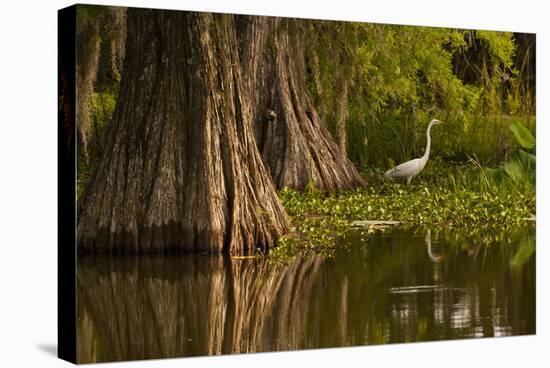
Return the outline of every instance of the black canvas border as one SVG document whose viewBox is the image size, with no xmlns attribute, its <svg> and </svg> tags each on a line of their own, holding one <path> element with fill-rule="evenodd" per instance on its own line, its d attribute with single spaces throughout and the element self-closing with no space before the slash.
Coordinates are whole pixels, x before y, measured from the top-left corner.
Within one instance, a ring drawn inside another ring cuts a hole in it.
<svg viewBox="0 0 550 368">
<path fill-rule="evenodd" d="M 76 210 L 76 81 L 76 4 L 58 11 L 58 176 L 58 311 L 58 357 L 76 364 Z"/>
</svg>

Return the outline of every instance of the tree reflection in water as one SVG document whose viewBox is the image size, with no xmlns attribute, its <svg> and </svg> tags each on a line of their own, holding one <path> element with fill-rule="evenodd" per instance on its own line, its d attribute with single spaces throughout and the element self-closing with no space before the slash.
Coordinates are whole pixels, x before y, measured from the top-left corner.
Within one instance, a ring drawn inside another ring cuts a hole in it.
<svg viewBox="0 0 550 368">
<path fill-rule="evenodd" d="M 266 260 L 197 255 L 129 257 L 82 257 L 78 266 L 78 359 L 80 363 L 113 360 L 123 360 L 345 346 L 396 342 L 526 334 L 535 333 L 535 257 L 530 257 L 520 266 L 510 266 L 526 235 L 535 231 L 531 227 L 484 240 L 483 244 L 460 234 L 419 229 L 399 230 L 376 235 L 363 243 L 358 236 L 351 236 L 332 258 L 325 259 L 317 255 L 295 258 L 288 265 L 270 263 Z"/>
</svg>

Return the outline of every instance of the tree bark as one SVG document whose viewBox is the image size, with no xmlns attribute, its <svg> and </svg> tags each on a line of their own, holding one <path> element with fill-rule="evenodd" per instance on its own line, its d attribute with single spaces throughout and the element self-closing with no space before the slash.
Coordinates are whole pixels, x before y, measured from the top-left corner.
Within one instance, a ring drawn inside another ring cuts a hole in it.
<svg viewBox="0 0 550 368">
<path fill-rule="evenodd" d="M 85 252 L 165 252 L 170 251 L 248 253 L 258 247 L 266 249 L 290 228 L 288 220 L 256 146 L 251 124 L 252 118 L 251 101 L 242 77 L 233 17 L 228 15 L 135 9 L 128 9 L 126 54 L 120 90 L 107 145 L 97 171 L 85 189 L 78 206 L 78 250 Z"/>
<path fill-rule="evenodd" d="M 238 20 L 241 59 L 244 72 L 249 78 L 249 86 L 252 96 L 255 134 L 264 162 L 269 169 L 277 188 L 289 187 L 302 190 L 311 182 L 317 187 L 325 191 L 354 188 L 367 185 L 353 165 L 337 146 L 318 114 L 310 98 L 306 87 L 305 48 L 302 35 L 304 23 L 298 20 L 282 18 L 240 16 Z"/>
</svg>

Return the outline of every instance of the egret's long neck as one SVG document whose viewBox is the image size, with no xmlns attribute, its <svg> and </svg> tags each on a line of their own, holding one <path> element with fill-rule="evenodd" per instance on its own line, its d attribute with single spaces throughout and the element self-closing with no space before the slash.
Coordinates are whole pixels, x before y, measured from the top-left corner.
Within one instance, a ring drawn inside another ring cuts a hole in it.
<svg viewBox="0 0 550 368">
<path fill-rule="evenodd" d="M 433 125 L 433 123 L 430 123 L 427 129 L 426 133 L 426 137 L 427 141 L 426 144 L 426 148 L 424 154 L 421 159 L 424 162 L 422 163 L 426 163 L 429 157 L 430 151 L 431 142 L 430 133 L 431 128 Z"/>
</svg>

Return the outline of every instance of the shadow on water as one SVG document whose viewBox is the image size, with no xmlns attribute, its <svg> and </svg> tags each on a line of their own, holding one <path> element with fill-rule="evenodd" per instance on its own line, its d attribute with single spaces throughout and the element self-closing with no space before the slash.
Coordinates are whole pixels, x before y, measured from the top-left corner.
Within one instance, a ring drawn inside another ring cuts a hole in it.
<svg viewBox="0 0 550 368">
<path fill-rule="evenodd" d="M 534 225 L 490 236 L 469 238 L 467 234 L 421 229 L 400 229 L 376 234 L 364 242 L 359 234 L 351 235 L 332 258 L 325 259 L 320 256 L 297 257 L 289 264 L 274 264 L 265 260 L 196 255 L 172 257 L 85 257 L 78 260 L 78 331 L 77 349 L 79 362 L 89 362 L 300 349 L 400 342 L 528 334 L 535 334 L 535 288 Z"/>
</svg>

